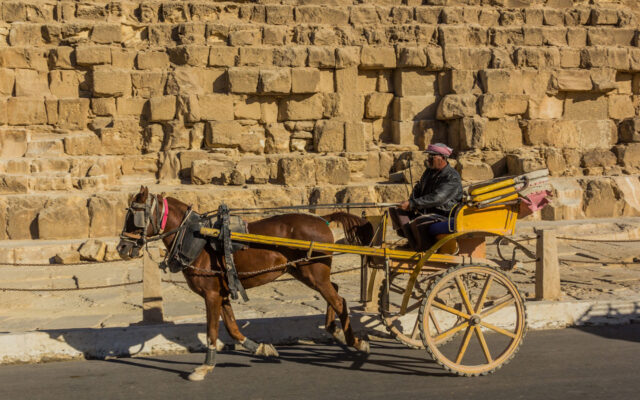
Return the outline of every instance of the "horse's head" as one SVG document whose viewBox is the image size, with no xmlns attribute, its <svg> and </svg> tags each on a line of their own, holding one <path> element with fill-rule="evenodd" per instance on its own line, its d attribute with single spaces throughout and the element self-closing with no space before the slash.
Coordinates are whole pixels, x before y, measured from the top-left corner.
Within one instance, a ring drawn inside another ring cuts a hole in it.
<svg viewBox="0 0 640 400">
<path fill-rule="evenodd" d="M 146 244 L 149 237 L 160 233 L 159 220 L 163 216 L 158 210 L 159 197 L 150 193 L 147 187 L 141 186 L 140 191 L 133 198 L 128 208 L 123 229 L 120 235 L 120 241 L 117 247 L 117 250 L 121 257 L 125 260 L 142 256 L 141 248 Z"/>
</svg>

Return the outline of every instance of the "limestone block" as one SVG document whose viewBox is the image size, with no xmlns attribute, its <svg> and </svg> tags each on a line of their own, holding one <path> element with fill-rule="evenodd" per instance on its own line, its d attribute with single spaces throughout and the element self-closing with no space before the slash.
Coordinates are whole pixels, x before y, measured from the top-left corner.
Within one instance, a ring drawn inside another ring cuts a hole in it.
<svg viewBox="0 0 640 400">
<path fill-rule="evenodd" d="M 439 44 L 445 47 L 483 46 L 488 44 L 488 33 L 487 28 L 479 26 L 467 25 L 439 25 L 438 30 Z"/>
<path fill-rule="evenodd" d="M 584 70 L 561 70 L 557 72 L 558 90 L 565 91 L 589 91 L 593 88 L 590 71 Z"/>
<path fill-rule="evenodd" d="M 474 157 L 468 157 L 460 156 L 456 168 L 458 170 L 463 181 L 481 181 L 488 180 L 493 178 L 493 172 L 490 166 L 479 159 Z"/>
<path fill-rule="evenodd" d="M 374 119 L 387 117 L 389 114 L 389 108 L 394 98 L 393 93 L 372 93 L 366 96 L 365 105 L 365 114 L 366 118 Z"/>
<path fill-rule="evenodd" d="M 99 137 L 92 133 L 85 134 L 69 136 L 64 137 L 64 146 L 66 154 L 76 156 L 100 154 L 102 145 Z"/>
<path fill-rule="evenodd" d="M 564 105 L 564 119 L 577 120 L 587 119 L 600 120 L 608 118 L 608 103 L 607 98 L 596 93 L 568 93 Z"/>
<path fill-rule="evenodd" d="M 265 154 L 271 154 L 288 153 L 290 148 L 290 140 L 291 134 L 286 130 L 282 124 L 274 123 L 269 123 L 266 128 L 266 133 Z"/>
<path fill-rule="evenodd" d="M 339 152 L 344 150 L 345 134 L 345 127 L 343 122 L 331 120 L 322 120 L 317 122 L 314 131 L 314 147 L 317 152 Z"/>
<path fill-rule="evenodd" d="M 581 68 L 593 68 L 608 67 L 608 58 L 606 48 L 600 47 L 589 47 L 581 49 Z"/>
<path fill-rule="evenodd" d="M 627 95 L 613 95 L 608 97 L 609 102 L 608 107 L 609 118 L 617 120 L 621 120 L 634 117 L 636 114 L 635 108 L 633 104 L 631 96 Z"/>
<path fill-rule="evenodd" d="M 416 143 L 419 130 L 419 123 L 423 121 L 392 121 L 392 143 L 400 145 L 413 145 Z"/>
<path fill-rule="evenodd" d="M 333 7 L 309 6 L 300 6 L 295 8 L 295 18 L 297 23 L 310 24 L 326 24 L 339 26 L 343 26 L 349 24 L 349 10 L 345 8 Z"/>
<path fill-rule="evenodd" d="M 560 176 L 564 174 L 566 170 L 566 162 L 561 150 L 554 148 L 547 148 L 543 151 L 545 159 L 545 164 L 547 167 L 551 176 Z"/>
<path fill-rule="evenodd" d="M 209 66 L 230 67 L 235 66 L 236 60 L 238 56 L 238 49 L 233 47 L 219 46 L 210 48 L 208 63 Z"/>
<path fill-rule="evenodd" d="M 347 68 L 356 66 L 360 65 L 360 57 L 361 51 L 359 47 L 340 47 L 335 50 L 336 68 Z"/>
<path fill-rule="evenodd" d="M 200 116 L 202 120 L 216 120 L 220 121 L 227 120 L 234 120 L 234 112 L 233 99 L 231 96 L 219 94 L 212 94 L 210 95 L 202 95 L 198 96 L 198 99 L 200 111 Z"/>
<path fill-rule="evenodd" d="M 71 264 L 80 263 L 80 255 L 77 251 L 73 250 L 68 250 L 66 251 L 62 251 L 58 253 L 54 256 L 54 264 Z"/>
<path fill-rule="evenodd" d="M 625 146 L 620 146 L 616 148 L 617 155 L 618 157 L 618 161 L 625 167 L 632 170 L 635 169 L 640 168 L 640 143 L 630 143 Z"/>
<path fill-rule="evenodd" d="M 585 216 L 589 218 L 597 218 L 610 217 L 613 215 L 621 215 L 624 204 L 617 195 L 617 188 L 613 182 L 609 180 L 594 180 L 588 182 L 584 192 L 584 208 Z"/>
<path fill-rule="evenodd" d="M 16 22 L 11 24 L 8 37 L 8 41 L 11 46 L 38 46 L 43 43 L 41 30 L 41 26 L 39 24 L 35 24 L 23 22 Z"/>
<path fill-rule="evenodd" d="M 103 241 L 99 240 L 91 239 L 91 240 L 84 242 L 81 246 L 78 251 L 81 259 L 89 261 L 96 261 L 98 262 L 103 261 L 106 251 L 106 245 Z"/>
<path fill-rule="evenodd" d="M 25 175 L 18 175 L 0 174 L 0 194 L 23 194 L 29 192 L 29 176 Z"/>
<path fill-rule="evenodd" d="M 560 53 L 557 47 L 542 48 L 529 46 L 527 47 L 518 47 L 515 52 L 514 56 L 515 64 L 520 67 L 544 68 L 547 67 L 555 67 L 560 65 Z"/>
<path fill-rule="evenodd" d="M 145 153 L 151 153 L 161 151 L 165 136 L 162 124 L 150 124 L 146 127 L 145 132 L 143 145 L 143 149 Z"/>
<path fill-rule="evenodd" d="M 277 179 L 280 184 L 291 186 L 314 186 L 316 183 L 316 165 L 313 158 L 302 156 L 290 157 L 282 158 L 278 161 L 277 168 Z"/>
<path fill-rule="evenodd" d="M 262 93 L 280 94 L 289 93 L 291 90 L 291 70 L 288 68 L 280 68 L 278 69 L 261 69 L 259 73 L 259 79 L 258 90 Z"/>
<path fill-rule="evenodd" d="M 313 68 L 293 68 L 291 71 L 291 93 L 315 93 L 319 91 L 320 83 L 320 70 Z"/>
<path fill-rule="evenodd" d="M 337 69 L 335 72 L 335 84 L 336 92 L 345 93 L 353 95 L 358 91 L 358 69 L 355 67 L 348 67 L 350 68 Z"/>
<path fill-rule="evenodd" d="M 397 50 L 397 65 L 399 68 L 416 67 L 427 67 L 427 57 L 425 49 L 421 47 L 399 47 Z"/>
<path fill-rule="evenodd" d="M 281 67 L 302 67 L 306 66 L 307 62 L 308 54 L 307 48 L 302 46 L 290 46 L 282 47 L 283 46 L 273 49 L 273 65 Z"/>
<path fill-rule="evenodd" d="M 626 119 L 620 123 L 619 128 L 619 138 L 621 142 L 625 143 L 640 142 L 640 118 L 635 117 Z"/>
<path fill-rule="evenodd" d="M 176 114 L 176 96 L 160 96 L 149 99 L 150 115 L 150 121 L 168 121 L 174 119 Z"/>
<path fill-rule="evenodd" d="M 561 119 L 564 109 L 564 99 L 556 96 L 545 96 L 540 98 L 529 97 L 528 114 L 529 119 Z"/>
<path fill-rule="evenodd" d="M 607 92 L 613 91 L 617 88 L 616 79 L 616 70 L 611 68 L 603 68 L 599 69 L 593 69 L 590 71 L 591 75 L 591 79 L 593 84 L 593 91 L 602 93 Z"/>
<path fill-rule="evenodd" d="M 591 23 L 594 25 L 617 25 L 619 20 L 618 13 L 617 9 L 611 8 L 591 8 Z"/>
<path fill-rule="evenodd" d="M 148 103 L 147 99 L 143 98 L 130 98 L 119 97 L 117 100 L 117 111 L 118 115 L 123 116 L 133 116 L 148 115 Z"/>
<path fill-rule="evenodd" d="M 379 74 L 378 71 L 370 70 L 363 70 L 358 73 L 356 84 L 357 89 L 359 93 L 368 93 L 375 92 L 377 87 L 378 77 Z"/>
<path fill-rule="evenodd" d="M 27 151 L 29 140 L 29 135 L 27 131 L 20 129 L 3 129 L 0 133 L 0 159 L 7 159 L 23 157 Z"/>
<path fill-rule="evenodd" d="M 479 91 L 476 85 L 476 78 L 473 71 L 454 70 L 438 75 L 438 87 L 440 95 L 452 94 L 461 94 L 478 93 Z"/>
<path fill-rule="evenodd" d="M 54 70 L 49 73 L 49 88 L 52 95 L 61 98 L 67 97 L 70 98 L 75 98 L 79 97 L 80 91 L 80 76 L 76 71 L 68 70 Z"/>
<path fill-rule="evenodd" d="M 105 154 L 123 155 L 130 154 L 136 154 L 140 152 L 142 148 L 143 135 L 138 130 L 127 130 L 113 127 L 115 128 L 103 128 L 99 130 L 99 133 L 101 141 L 102 152 Z"/>
<path fill-rule="evenodd" d="M 58 102 L 58 127 L 64 129 L 78 130 L 86 128 L 87 118 L 90 102 L 90 100 L 85 98 L 77 98 L 75 99 L 60 99 Z"/>
<path fill-rule="evenodd" d="M 500 47 L 510 45 L 519 45 L 530 44 L 532 41 L 530 37 L 532 32 L 540 31 L 540 28 L 530 28 L 526 31 L 528 35 L 526 43 L 525 42 L 525 35 L 522 27 L 506 27 L 502 28 L 495 28 L 489 32 L 491 44 Z M 535 45 L 536 43 L 531 43 Z"/>
<path fill-rule="evenodd" d="M 277 5 L 268 5 L 265 7 L 266 19 L 266 23 L 274 25 L 284 25 L 292 23 L 294 19 L 294 11 L 293 7 L 287 5 L 283 6 Z"/>
<path fill-rule="evenodd" d="M 426 72 L 422 70 L 396 70 L 394 76 L 394 84 L 395 94 L 398 96 L 411 96 L 432 95 L 437 93 L 437 75 L 434 73 Z"/>
<path fill-rule="evenodd" d="M 431 120 L 435 118 L 438 105 L 438 98 L 433 95 L 424 95 L 422 96 L 417 96 L 395 97 L 393 105 L 393 116 L 395 120 L 400 121 L 423 120 Z"/>
<path fill-rule="evenodd" d="M 485 123 L 481 141 L 483 147 L 498 150 L 503 150 L 505 151 L 514 150 L 522 147 L 523 143 L 523 134 L 517 120 L 511 119 L 505 119 L 501 120 L 490 120 Z"/>
<path fill-rule="evenodd" d="M 122 41 L 122 31 L 120 23 L 99 23 L 92 26 L 90 38 L 93 42 L 101 44 L 118 43 Z"/>
<path fill-rule="evenodd" d="M 278 103 L 276 99 L 261 99 L 260 104 L 260 109 L 261 113 L 260 118 L 260 122 L 264 124 L 269 123 L 273 123 L 277 121 L 278 117 Z"/>
<path fill-rule="evenodd" d="M 136 97 L 148 98 L 163 95 L 167 85 L 168 77 L 166 72 L 162 71 L 133 71 L 131 74 L 131 79 L 133 91 L 133 96 Z"/>
<path fill-rule="evenodd" d="M 83 238 L 88 237 L 90 221 L 87 206 L 87 201 L 84 197 L 67 196 L 53 199 L 47 201 L 44 208 L 37 215 L 38 239 L 62 239 Z"/>
<path fill-rule="evenodd" d="M 487 69 L 479 71 L 478 75 L 482 88 L 485 93 L 501 93 L 518 94 L 522 93 L 522 87 L 519 83 L 520 76 L 517 71 L 502 69 L 485 70 Z"/>
<path fill-rule="evenodd" d="M 244 152 L 261 153 L 264 151 L 265 141 L 265 135 L 264 128 L 257 125 L 249 126 L 243 126 L 237 121 L 207 121 L 205 131 L 205 146 L 210 149 L 217 148 L 237 148 Z"/>
<path fill-rule="evenodd" d="M 12 96 L 14 87 L 15 79 L 15 73 L 13 69 L 0 68 L 0 96 Z"/>
<path fill-rule="evenodd" d="M 22 69 L 17 69 L 15 72 L 15 96 L 34 97 L 43 97 L 50 93 L 48 83 L 47 74 L 38 72 L 34 70 Z"/>
<path fill-rule="evenodd" d="M 528 96 L 524 95 L 492 94 L 486 94 L 479 97 L 479 105 L 480 113 L 483 117 L 492 118 L 501 118 L 507 115 L 520 115 L 526 113 L 528 106 Z"/>
<path fill-rule="evenodd" d="M 560 66 L 563 68 L 579 68 L 581 60 L 580 57 L 580 52 L 578 49 L 568 48 L 560 48 Z"/>
<path fill-rule="evenodd" d="M 9 98 L 7 102 L 7 112 L 9 125 L 20 125 L 43 124 L 47 122 L 47 116 L 44 105 L 44 100 L 42 99 L 25 98 Z"/>
<path fill-rule="evenodd" d="M 476 115 L 476 97 L 472 95 L 448 95 L 443 97 L 438 105 L 437 114 L 437 118 L 441 120 L 447 120 Z"/>
<path fill-rule="evenodd" d="M 396 57 L 394 48 L 390 47 L 370 47 L 366 46 L 362 48 L 361 53 L 360 68 L 365 69 L 375 69 L 396 68 Z"/>
<path fill-rule="evenodd" d="M 346 122 L 344 127 L 345 131 L 345 151 L 353 153 L 365 151 L 365 141 L 364 124 L 361 122 Z"/>
<path fill-rule="evenodd" d="M 588 168 L 599 167 L 606 168 L 611 167 L 615 165 L 617 161 L 616 155 L 608 149 L 590 149 L 585 152 L 582 157 L 582 168 Z"/>
<path fill-rule="evenodd" d="M 527 122 L 524 133 L 526 142 L 529 145 L 538 146 L 542 145 L 560 148 L 588 149 L 599 148 L 609 148 L 617 142 L 617 130 L 615 124 L 609 120 L 584 120 L 568 121 L 546 120 L 532 120 Z"/>
<path fill-rule="evenodd" d="M 279 120 L 285 121 L 287 120 L 296 121 L 321 119 L 323 115 L 323 97 L 320 93 L 313 95 L 295 95 L 281 100 L 279 106 Z"/>
<path fill-rule="evenodd" d="M 4 125 L 8 122 L 7 111 L 7 103 L 6 99 L 4 99 L 0 98 L 0 125 Z"/>
<path fill-rule="evenodd" d="M 509 175 L 519 175 L 545 168 L 542 160 L 537 150 L 523 149 L 519 149 L 506 156 L 507 170 Z"/>
<path fill-rule="evenodd" d="M 309 67 L 322 68 L 335 68 L 336 64 L 336 51 L 333 47 L 315 46 L 308 48 L 308 58 L 307 63 Z"/>
<path fill-rule="evenodd" d="M 191 169 L 191 181 L 195 184 L 208 184 L 215 183 L 222 184 L 229 183 L 229 178 L 235 166 L 233 162 L 230 160 L 221 157 L 216 159 L 194 160 Z"/>
<path fill-rule="evenodd" d="M 243 68 L 229 68 L 228 73 L 231 93 L 256 93 L 258 88 L 259 76 L 259 72 L 257 69 Z"/>
<path fill-rule="evenodd" d="M 173 48 L 168 48 L 167 51 L 171 62 L 177 65 L 185 65 L 197 67 L 202 67 L 208 65 L 209 53 L 209 47 L 198 45 L 184 45 Z"/>
<path fill-rule="evenodd" d="M 238 65 L 245 66 L 268 66 L 273 64 L 273 51 L 271 48 L 253 47 L 243 47 L 239 49 L 238 61 Z"/>
<path fill-rule="evenodd" d="M 7 211 L 7 227 L 6 231 L 9 238 L 13 240 L 26 239 L 34 239 L 38 238 L 38 228 L 36 220 L 38 212 L 44 206 L 46 199 L 32 195 L 25 198 L 16 197 L 12 198 L 5 198 L 8 204 Z"/>
<path fill-rule="evenodd" d="M 142 70 L 153 69 L 165 69 L 169 67 L 169 57 L 167 53 L 159 51 L 149 51 L 147 52 L 142 52 L 137 54 L 136 58 L 136 62 L 137 68 Z"/>
<path fill-rule="evenodd" d="M 347 159 L 343 157 L 321 157 L 315 159 L 316 163 L 316 182 L 320 184 L 345 185 L 349 183 L 350 179 L 350 168 Z"/>
<path fill-rule="evenodd" d="M 75 49 L 75 57 L 77 65 L 86 66 L 91 66 L 101 64 L 109 64 L 112 62 L 111 49 L 106 46 L 80 46 Z"/>
<path fill-rule="evenodd" d="M 131 92 L 131 77 L 128 71 L 106 67 L 100 67 L 93 70 L 93 94 L 97 97 L 110 97 L 129 96 Z"/>
<path fill-rule="evenodd" d="M 260 103 L 259 98 L 255 97 L 249 97 L 245 98 L 236 99 L 235 103 L 233 107 L 234 114 L 236 119 L 243 120 L 241 119 L 259 120 L 261 116 L 261 107 Z"/>
</svg>

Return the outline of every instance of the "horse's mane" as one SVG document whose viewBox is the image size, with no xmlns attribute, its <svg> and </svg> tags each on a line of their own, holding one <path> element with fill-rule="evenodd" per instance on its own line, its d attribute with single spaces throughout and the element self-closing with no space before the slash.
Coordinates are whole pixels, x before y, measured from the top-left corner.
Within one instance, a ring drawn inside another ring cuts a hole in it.
<svg viewBox="0 0 640 400">
<path fill-rule="evenodd" d="M 329 222 L 339 222 L 343 227 L 346 240 L 350 244 L 363 246 L 367 246 L 371 245 L 374 233 L 372 224 L 367 220 L 358 216 L 344 212 L 336 212 L 331 214 L 320 217 Z"/>
</svg>

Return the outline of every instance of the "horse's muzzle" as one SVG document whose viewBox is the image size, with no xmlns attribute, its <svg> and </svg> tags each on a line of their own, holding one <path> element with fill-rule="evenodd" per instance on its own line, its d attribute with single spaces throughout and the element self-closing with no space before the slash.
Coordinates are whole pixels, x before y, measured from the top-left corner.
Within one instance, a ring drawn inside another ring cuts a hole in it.
<svg viewBox="0 0 640 400">
<path fill-rule="evenodd" d="M 116 249 L 122 259 L 127 260 L 133 258 L 137 258 L 141 255 L 140 251 L 141 247 L 136 243 L 132 241 L 126 240 L 121 240 L 117 246 Z"/>
</svg>

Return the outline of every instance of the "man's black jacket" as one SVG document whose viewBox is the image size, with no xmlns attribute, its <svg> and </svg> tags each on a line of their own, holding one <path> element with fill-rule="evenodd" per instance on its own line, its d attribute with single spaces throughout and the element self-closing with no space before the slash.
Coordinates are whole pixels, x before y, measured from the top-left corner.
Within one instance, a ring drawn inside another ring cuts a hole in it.
<svg viewBox="0 0 640 400">
<path fill-rule="evenodd" d="M 409 200 L 411 209 L 423 213 L 436 213 L 444 216 L 448 216 L 452 208 L 462 200 L 462 186 L 460 176 L 456 170 L 447 164 L 442 170 L 428 169 L 425 171 L 420 180 L 414 187 Z"/>
</svg>

